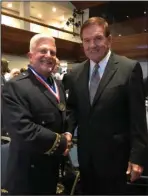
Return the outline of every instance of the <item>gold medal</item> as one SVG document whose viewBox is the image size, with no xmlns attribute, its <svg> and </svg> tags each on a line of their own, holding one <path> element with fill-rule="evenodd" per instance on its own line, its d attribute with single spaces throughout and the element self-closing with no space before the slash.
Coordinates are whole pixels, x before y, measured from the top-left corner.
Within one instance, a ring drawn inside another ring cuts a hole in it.
<svg viewBox="0 0 148 196">
<path fill-rule="evenodd" d="M 59 102 L 58 107 L 60 111 L 65 111 L 66 109 L 66 107 L 64 103 L 60 103 Z"/>
</svg>

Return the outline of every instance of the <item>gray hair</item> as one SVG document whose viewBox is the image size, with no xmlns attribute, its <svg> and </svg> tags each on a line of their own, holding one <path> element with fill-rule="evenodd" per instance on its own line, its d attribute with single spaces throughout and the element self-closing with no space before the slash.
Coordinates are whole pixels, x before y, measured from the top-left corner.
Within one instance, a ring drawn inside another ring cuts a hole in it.
<svg viewBox="0 0 148 196">
<path fill-rule="evenodd" d="M 45 34 L 37 34 L 33 36 L 30 41 L 30 51 L 31 53 L 36 46 L 41 40 L 46 40 L 44 39 L 52 40 L 55 44 L 55 40 L 52 36 Z"/>
</svg>

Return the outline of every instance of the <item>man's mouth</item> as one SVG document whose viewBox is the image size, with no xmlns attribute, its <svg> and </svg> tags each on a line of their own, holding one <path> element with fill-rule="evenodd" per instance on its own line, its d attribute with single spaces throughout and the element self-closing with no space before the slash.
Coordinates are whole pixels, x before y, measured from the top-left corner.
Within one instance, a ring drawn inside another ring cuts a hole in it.
<svg viewBox="0 0 148 196">
<path fill-rule="evenodd" d="M 98 53 L 100 51 L 98 50 L 91 50 L 90 53 Z"/>
<path fill-rule="evenodd" d="M 43 60 L 45 59 L 41 60 L 41 63 L 45 63 L 51 65 L 53 65 L 53 62 L 50 60 Z"/>
</svg>

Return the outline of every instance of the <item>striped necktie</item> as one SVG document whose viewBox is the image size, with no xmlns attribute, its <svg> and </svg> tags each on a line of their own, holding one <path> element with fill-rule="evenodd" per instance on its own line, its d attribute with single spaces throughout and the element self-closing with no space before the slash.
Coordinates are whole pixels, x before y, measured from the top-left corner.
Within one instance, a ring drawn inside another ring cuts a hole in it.
<svg viewBox="0 0 148 196">
<path fill-rule="evenodd" d="M 90 81 L 90 89 L 89 87 L 90 100 L 91 106 L 92 104 L 96 93 L 100 80 L 100 76 L 98 71 L 99 67 L 99 66 L 100 65 L 96 64 L 93 71 Z"/>
</svg>

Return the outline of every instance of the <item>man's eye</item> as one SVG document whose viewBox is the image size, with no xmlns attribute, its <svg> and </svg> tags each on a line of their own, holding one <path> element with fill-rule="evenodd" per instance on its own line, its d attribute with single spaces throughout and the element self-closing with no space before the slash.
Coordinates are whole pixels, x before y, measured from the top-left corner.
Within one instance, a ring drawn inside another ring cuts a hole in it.
<svg viewBox="0 0 148 196">
<path fill-rule="evenodd" d="M 84 42 L 88 43 L 90 41 L 88 40 L 84 40 Z"/>
<path fill-rule="evenodd" d="M 96 40 L 102 40 L 104 38 L 100 37 L 96 37 Z"/>
<path fill-rule="evenodd" d="M 47 50 L 42 50 L 40 51 L 42 54 L 46 54 L 47 52 Z"/>
</svg>

